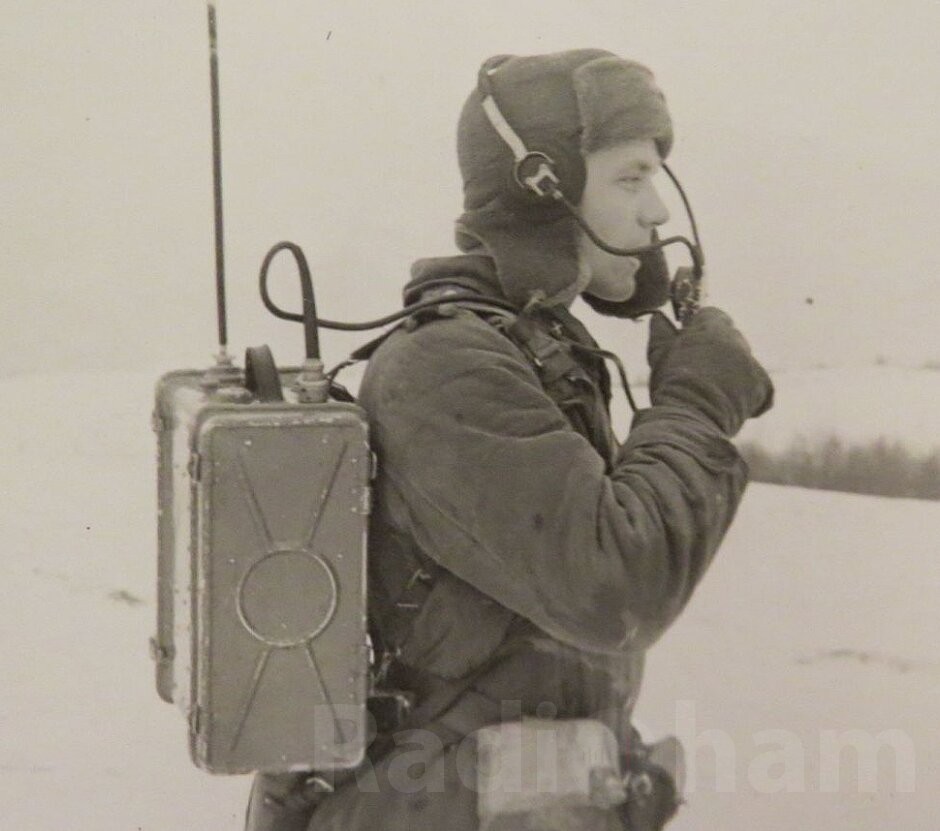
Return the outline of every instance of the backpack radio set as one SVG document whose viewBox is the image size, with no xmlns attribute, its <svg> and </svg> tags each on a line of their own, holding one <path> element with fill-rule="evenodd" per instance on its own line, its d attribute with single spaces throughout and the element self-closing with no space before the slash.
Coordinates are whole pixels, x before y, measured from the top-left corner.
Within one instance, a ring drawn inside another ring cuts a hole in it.
<svg viewBox="0 0 940 831">
<path fill-rule="evenodd" d="M 188 719 L 191 756 L 197 765 L 217 774 L 301 768 L 344 769 L 356 766 L 365 753 L 370 659 L 365 610 L 366 536 L 373 462 L 364 413 L 353 402 L 331 400 L 319 353 L 309 275 L 303 262 L 308 361 L 302 369 L 277 370 L 266 347 L 247 350 L 245 373 L 235 368 L 226 352 L 215 11 L 209 3 L 220 350 L 216 365 L 207 371 L 183 370 L 166 374 L 157 385 L 154 425 L 158 438 L 158 629 L 152 642 L 158 695 L 179 707 Z"/>
</svg>

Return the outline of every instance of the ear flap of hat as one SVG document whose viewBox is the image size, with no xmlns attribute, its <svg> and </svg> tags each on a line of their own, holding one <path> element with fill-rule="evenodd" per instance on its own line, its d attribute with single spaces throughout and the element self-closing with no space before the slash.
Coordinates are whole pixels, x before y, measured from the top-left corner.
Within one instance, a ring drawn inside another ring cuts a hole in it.
<svg viewBox="0 0 940 831">
<path fill-rule="evenodd" d="M 622 318 L 632 318 L 659 308 L 668 301 L 670 294 L 670 280 L 667 262 L 661 248 L 638 256 L 641 265 L 635 276 L 636 288 L 633 295 L 626 301 L 616 302 L 604 300 L 584 292 L 581 296 L 589 306 L 601 315 Z"/>
<path fill-rule="evenodd" d="M 468 252 L 479 252 L 481 248 L 493 259 L 504 292 L 509 300 L 521 306 L 525 305 L 537 291 L 544 293 L 546 304 L 569 304 L 584 288 L 586 277 L 581 274 L 578 262 L 576 224 L 572 218 L 564 216 L 548 222 L 528 223 L 514 221 L 503 208 L 490 211 L 480 211 L 471 216 L 465 214 L 456 225 L 456 241 L 461 250 Z"/>
</svg>

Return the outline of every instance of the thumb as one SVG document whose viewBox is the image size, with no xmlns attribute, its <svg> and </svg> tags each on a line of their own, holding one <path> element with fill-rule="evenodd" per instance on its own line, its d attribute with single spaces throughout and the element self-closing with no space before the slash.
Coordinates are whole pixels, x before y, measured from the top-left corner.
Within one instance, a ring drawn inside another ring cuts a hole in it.
<svg viewBox="0 0 940 831">
<path fill-rule="evenodd" d="M 660 312 L 654 312 L 650 321 L 647 355 L 648 363 L 651 369 L 655 369 L 665 355 L 669 350 L 678 334 L 676 327 Z"/>
</svg>

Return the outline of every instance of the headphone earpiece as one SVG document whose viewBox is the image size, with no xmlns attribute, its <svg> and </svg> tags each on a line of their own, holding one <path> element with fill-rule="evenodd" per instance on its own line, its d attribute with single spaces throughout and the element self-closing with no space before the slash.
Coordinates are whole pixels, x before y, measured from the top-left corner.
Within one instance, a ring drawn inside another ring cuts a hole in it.
<svg viewBox="0 0 940 831">
<path fill-rule="evenodd" d="M 557 174 L 554 160 L 546 154 L 536 151 L 532 151 L 514 162 L 513 173 L 514 178 L 519 187 L 539 197 L 546 198 L 561 199 L 560 179 Z"/>
</svg>

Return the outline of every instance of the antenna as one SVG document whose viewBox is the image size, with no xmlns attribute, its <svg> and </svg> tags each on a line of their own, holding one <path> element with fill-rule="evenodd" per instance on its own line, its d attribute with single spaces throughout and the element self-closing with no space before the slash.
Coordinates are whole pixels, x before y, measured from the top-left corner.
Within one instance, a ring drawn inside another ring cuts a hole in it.
<svg viewBox="0 0 940 831">
<path fill-rule="evenodd" d="M 225 290 L 224 249 L 221 165 L 221 143 L 216 12 L 213 0 L 207 1 L 210 56 L 210 79 L 213 165 L 214 226 L 216 269 L 216 290 L 219 351 L 216 357 L 216 364 L 205 373 L 202 384 L 208 389 L 214 389 L 217 395 L 235 400 L 246 394 L 242 387 L 243 375 L 235 366 L 227 351 L 227 328 Z"/>
<path fill-rule="evenodd" d="M 218 359 L 221 364 L 227 357 L 227 325 L 225 287 L 224 248 L 221 162 L 221 143 L 216 10 L 212 0 L 207 3 L 210 56 L 210 77 L 213 169 L 214 223 L 216 274 L 216 288 L 219 354 Z"/>
</svg>

